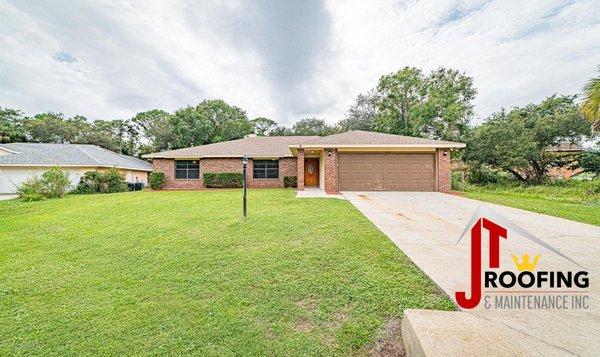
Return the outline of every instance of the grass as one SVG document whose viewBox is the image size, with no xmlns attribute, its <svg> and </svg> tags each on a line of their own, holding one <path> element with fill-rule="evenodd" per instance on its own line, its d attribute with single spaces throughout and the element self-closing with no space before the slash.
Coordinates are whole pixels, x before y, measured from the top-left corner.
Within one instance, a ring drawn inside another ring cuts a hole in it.
<svg viewBox="0 0 600 357">
<path fill-rule="evenodd" d="M 569 180 L 546 185 L 534 186 L 504 185 L 467 186 L 463 193 L 467 197 L 489 202 L 518 208 L 595 225 L 600 225 L 600 179 L 592 182 Z"/>
<path fill-rule="evenodd" d="M 454 309 L 454 304 L 379 231 L 347 201 L 327 199 L 295 199 L 293 190 L 249 190 L 249 219 L 241 218 L 241 191 L 235 190 L 180 192 L 138 192 L 104 195 L 70 195 L 65 198 L 38 202 L 3 201 L 0 206 L 0 355 L 161 354 L 243 355 L 319 355 L 367 353 L 387 320 L 400 318 L 404 308 Z"/>
</svg>

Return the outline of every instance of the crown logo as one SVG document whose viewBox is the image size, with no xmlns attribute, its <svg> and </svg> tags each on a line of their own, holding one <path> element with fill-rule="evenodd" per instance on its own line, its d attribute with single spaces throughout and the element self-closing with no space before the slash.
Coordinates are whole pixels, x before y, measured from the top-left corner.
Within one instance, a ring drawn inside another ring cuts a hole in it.
<svg viewBox="0 0 600 357">
<path fill-rule="evenodd" d="M 533 262 L 530 262 L 530 256 L 526 253 L 522 256 L 522 260 L 523 261 L 519 262 L 519 257 L 513 254 L 510 255 L 512 255 L 512 259 L 516 267 L 519 271 L 533 271 L 536 267 L 538 263 L 541 256 L 539 254 L 534 257 Z"/>
</svg>

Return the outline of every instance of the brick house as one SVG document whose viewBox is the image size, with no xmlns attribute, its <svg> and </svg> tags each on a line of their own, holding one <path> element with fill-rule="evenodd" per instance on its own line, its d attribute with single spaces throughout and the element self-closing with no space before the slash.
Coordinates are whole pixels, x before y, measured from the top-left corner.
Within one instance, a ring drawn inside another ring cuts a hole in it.
<svg viewBox="0 0 600 357">
<path fill-rule="evenodd" d="M 449 192 L 450 188 L 450 150 L 465 147 L 463 143 L 427 139 L 364 131 L 351 131 L 323 137 L 311 136 L 284 136 L 262 137 L 253 136 L 242 139 L 149 154 L 143 156 L 152 160 L 153 171 L 164 172 L 166 178 L 165 189 L 203 189 L 202 173 L 242 172 L 243 166 L 241 160 L 245 155 L 249 158 L 248 169 L 248 188 L 283 187 L 283 177 L 296 175 L 299 191 L 307 187 L 319 187 L 327 193 L 336 193 L 340 191 L 433 191 Z"/>
</svg>

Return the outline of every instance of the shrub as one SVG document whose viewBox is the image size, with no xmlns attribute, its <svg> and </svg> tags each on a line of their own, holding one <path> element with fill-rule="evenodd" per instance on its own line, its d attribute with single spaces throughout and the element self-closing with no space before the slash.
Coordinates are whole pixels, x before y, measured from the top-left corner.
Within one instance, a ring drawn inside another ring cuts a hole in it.
<svg viewBox="0 0 600 357">
<path fill-rule="evenodd" d="M 37 201 L 45 199 L 45 191 L 44 184 L 42 179 L 38 177 L 31 177 L 21 183 L 17 188 L 17 193 L 22 201 Z"/>
<path fill-rule="evenodd" d="M 119 172 L 116 168 L 111 168 L 110 170 L 102 174 L 101 173 L 100 188 L 100 193 L 110 193 L 123 192 L 127 190 L 127 184 L 123 176 Z"/>
<path fill-rule="evenodd" d="M 472 184 L 484 185 L 488 184 L 499 183 L 501 180 L 500 175 L 482 165 L 474 166 L 470 168 L 468 176 L 468 182 Z"/>
<path fill-rule="evenodd" d="M 113 168 L 108 171 L 103 173 L 95 171 L 87 171 L 80 179 L 80 181 L 74 193 L 85 194 L 107 193 L 122 192 L 127 191 L 128 186 L 124 178 L 117 169 Z"/>
<path fill-rule="evenodd" d="M 71 183 L 67 173 L 63 171 L 58 168 L 52 168 L 52 169 L 42 174 L 42 180 L 44 188 L 45 197 L 50 198 L 57 198 L 64 197 Z"/>
<path fill-rule="evenodd" d="M 243 173 L 204 173 L 203 176 L 204 186 L 208 188 L 238 188 L 243 187 Z"/>
<path fill-rule="evenodd" d="M 465 187 L 465 184 L 462 175 L 465 173 L 461 172 L 452 172 L 451 177 L 451 189 L 455 191 L 464 191 Z"/>
<path fill-rule="evenodd" d="M 297 186 L 297 176 L 285 176 L 283 180 L 284 184 L 284 187 L 289 188 L 296 188 Z"/>
<path fill-rule="evenodd" d="M 20 186 L 17 187 L 17 192 L 20 198 L 25 201 L 36 201 L 48 198 L 57 198 L 64 197 L 71 183 L 67 173 L 57 168 L 52 168 L 52 169 L 42 174 L 42 177 L 32 177 L 22 182 Z"/>
<path fill-rule="evenodd" d="M 165 176 L 163 172 L 151 172 L 149 176 L 149 183 L 150 187 L 154 190 L 158 190 L 162 189 L 165 183 Z"/>
<path fill-rule="evenodd" d="M 74 193 L 85 194 L 92 194 L 100 192 L 100 178 L 101 174 L 96 171 L 89 171 L 84 173 L 84 174 L 80 179 L 80 181 Z"/>
</svg>

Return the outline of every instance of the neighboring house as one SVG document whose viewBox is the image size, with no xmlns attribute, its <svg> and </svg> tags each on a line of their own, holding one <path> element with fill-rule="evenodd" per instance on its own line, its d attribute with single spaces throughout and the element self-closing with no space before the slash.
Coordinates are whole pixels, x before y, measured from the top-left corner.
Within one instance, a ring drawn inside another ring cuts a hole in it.
<svg viewBox="0 0 600 357">
<path fill-rule="evenodd" d="M 579 144 L 566 142 L 567 143 L 561 143 L 558 145 L 547 148 L 546 151 L 555 153 L 560 156 L 572 156 L 579 155 L 583 151 L 583 147 Z M 577 174 L 581 173 L 584 170 L 580 167 L 573 168 L 571 165 L 565 165 L 563 166 L 556 166 L 550 167 L 548 172 L 551 177 L 555 179 L 568 179 Z"/>
<path fill-rule="evenodd" d="M 328 193 L 336 193 L 340 191 L 435 191 L 448 192 L 450 188 L 450 149 L 466 147 L 463 143 L 427 139 L 364 131 L 352 131 L 323 137 L 297 136 L 249 137 L 242 139 L 144 155 L 152 160 L 154 172 L 165 172 L 166 180 L 165 189 L 203 189 L 202 173 L 243 172 L 241 159 L 245 154 L 249 159 L 248 187 L 283 187 L 283 178 L 287 176 L 297 176 L 299 190 L 309 187 L 319 187 Z"/>
<path fill-rule="evenodd" d="M 73 187 L 77 185 L 81 176 L 88 171 L 101 171 L 116 167 L 122 173 L 128 182 L 140 182 L 147 183 L 147 177 L 152 168 L 150 164 L 142 160 L 133 157 L 115 153 L 94 145 L 62 144 L 30 143 L 9 143 L 0 145 L 0 199 L 14 197 L 17 186 L 25 180 L 33 176 L 39 176 L 53 167 L 57 167 L 68 173 Z"/>
</svg>

